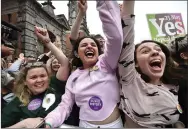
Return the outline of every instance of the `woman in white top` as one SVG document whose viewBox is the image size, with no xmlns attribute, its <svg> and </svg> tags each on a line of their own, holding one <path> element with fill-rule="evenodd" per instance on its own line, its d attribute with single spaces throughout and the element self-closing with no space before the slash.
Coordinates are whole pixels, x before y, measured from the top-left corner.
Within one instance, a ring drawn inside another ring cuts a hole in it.
<svg viewBox="0 0 188 129">
<path fill-rule="evenodd" d="M 173 64 L 170 59 L 170 54 L 166 46 L 161 43 L 154 41 L 150 40 L 146 40 L 140 43 L 135 46 L 134 41 L 134 1 L 124 1 L 122 11 L 122 23 L 124 39 L 124 42 L 121 55 L 119 61 L 118 70 L 119 68 L 120 84 L 122 85 L 121 90 L 121 102 L 120 106 L 125 114 L 126 119 L 125 126 L 129 128 L 132 127 L 164 127 L 171 124 L 176 123 L 179 117 L 179 113 L 182 113 L 181 107 L 178 102 L 178 98 L 177 93 L 178 87 L 174 81 L 170 73 L 170 69 Z"/>
</svg>

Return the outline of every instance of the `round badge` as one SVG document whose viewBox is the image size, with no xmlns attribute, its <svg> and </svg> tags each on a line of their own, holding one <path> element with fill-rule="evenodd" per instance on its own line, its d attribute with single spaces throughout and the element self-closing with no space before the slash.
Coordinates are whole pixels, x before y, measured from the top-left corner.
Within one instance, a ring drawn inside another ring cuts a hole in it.
<svg viewBox="0 0 188 129">
<path fill-rule="evenodd" d="M 42 104 L 42 100 L 40 99 L 35 99 L 31 101 L 28 106 L 28 110 L 34 110 L 38 109 L 41 105 Z"/>
<path fill-rule="evenodd" d="M 103 104 L 102 100 L 98 97 L 97 96 L 93 96 L 89 101 L 89 105 L 92 110 L 97 111 L 98 111 L 102 108 Z"/>
<path fill-rule="evenodd" d="M 182 114 L 183 112 L 181 107 L 179 103 L 177 106 L 178 111 Z"/>
</svg>

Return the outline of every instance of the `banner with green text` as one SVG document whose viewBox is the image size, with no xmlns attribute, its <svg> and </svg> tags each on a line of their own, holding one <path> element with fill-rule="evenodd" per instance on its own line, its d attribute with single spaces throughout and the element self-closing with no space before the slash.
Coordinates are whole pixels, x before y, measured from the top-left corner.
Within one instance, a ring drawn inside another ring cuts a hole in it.
<svg viewBox="0 0 188 129">
<path fill-rule="evenodd" d="M 153 40 L 158 41 L 163 43 L 167 43 L 174 39 L 176 37 L 181 36 L 186 34 L 182 18 L 181 13 L 162 13 L 160 14 L 146 14 L 147 19 L 150 32 L 152 39 Z"/>
</svg>

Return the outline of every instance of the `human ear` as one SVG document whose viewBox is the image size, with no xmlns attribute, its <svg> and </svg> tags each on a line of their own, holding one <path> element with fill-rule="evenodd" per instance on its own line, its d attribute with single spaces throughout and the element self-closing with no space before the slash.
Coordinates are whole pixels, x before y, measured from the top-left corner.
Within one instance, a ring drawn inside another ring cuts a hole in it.
<svg viewBox="0 0 188 129">
<path fill-rule="evenodd" d="M 74 52 L 74 55 L 78 58 L 79 58 L 78 54 L 75 50 Z"/>
<path fill-rule="evenodd" d="M 184 53 L 180 53 L 180 57 L 185 60 L 187 60 L 188 59 L 188 55 L 187 57 Z"/>
</svg>

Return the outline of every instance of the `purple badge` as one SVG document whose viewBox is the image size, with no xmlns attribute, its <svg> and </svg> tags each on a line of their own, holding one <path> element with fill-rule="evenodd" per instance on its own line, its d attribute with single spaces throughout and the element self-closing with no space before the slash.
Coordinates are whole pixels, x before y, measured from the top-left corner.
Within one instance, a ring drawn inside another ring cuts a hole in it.
<svg viewBox="0 0 188 129">
<path fill-rule="evenodd" d="M 97 96 L 93 96 L 89 101 L 89 105 L 92 110 L 97 111 L 98 111 L 102 108 L 103 104 L 102 100 L 98 97 Z"/>
<path fill-rule="evenodd" d="M 28 106 L 28 110 L 34 110 L 38 109 L 41 105 L 42 104 L 42 100 L 40 99 L 35 99 L 31 101 Z"/>
</svg>

